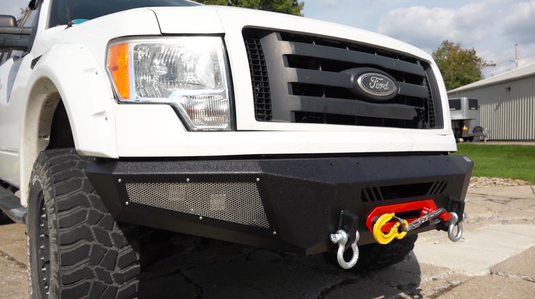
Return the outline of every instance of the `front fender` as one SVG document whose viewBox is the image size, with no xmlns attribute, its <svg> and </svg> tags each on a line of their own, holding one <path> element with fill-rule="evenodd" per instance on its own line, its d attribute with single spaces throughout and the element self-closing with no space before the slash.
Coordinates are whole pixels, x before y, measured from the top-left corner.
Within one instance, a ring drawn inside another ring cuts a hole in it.
<svg viewBox="0 0 535 299">
<path fill-rule="evenodd" d="M 20 175 L 21 181 L 21 201 L 22 205 L 27 205 L 28 186 L 34 162 L 38 154 L 47 147 L 49 138 L 49 131 L 53 113 L 59 100 L 63 101 L 71 128 L 76 150 L 83 155 L 101 157 L 118 158 L 116 139 L 115 118 L 113 107 L 114 97 L 107 75 L 91 52 L 86 46 L 78 44 L 61 44 L 53 47 L 39 58 L 30 76 L 28 81 L 29 93 L 21 133 Z"/>
<path fill-rule="evenodd" d="M 113 109 L 114 96 L 107 75 L 91 52 L 86 46 L 79 44 L 62 44 L 53 47 L 40 58 L 35 67 L 30 80 L 30 86 L 34 86 L 41 78 L 48 78 L 55 86 L 65 106 L 71 127 L 75 145 L 77 151 L 84 155 L 114 158 L 118 157 L 115 132 L 115 123 Z"/>
</svg>

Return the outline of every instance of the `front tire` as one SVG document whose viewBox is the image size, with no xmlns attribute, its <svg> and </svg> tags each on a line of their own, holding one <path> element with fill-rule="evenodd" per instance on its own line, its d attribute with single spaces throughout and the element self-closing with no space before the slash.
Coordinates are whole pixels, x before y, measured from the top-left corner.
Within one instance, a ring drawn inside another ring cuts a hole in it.
<svg viewBox="0 0 535 299">
<path fill-rule="evenodd" d="M 378 270 L 395 264 L 401 262 L 413 250 L 415 242 L 417 241 L 418 235 L 409 235 L 401 239 L 395 239 L 390 243 L 386 245 L 383 245 L 376 243 L 365 245 L 361 247 L 359 260 L 354 270 L 358 272 L 363 271 Z"/>
<path fill-rule="evenodd" d="M 30 182 L 27 223 L 30 292 L 31 298 L 137 298 L 140 271 L 138 230 L 136 226 L 115 222 L 85 175 L 87 160 L 79 156 L 74 149 L 61 149 L 41 152 L 35 163 Z"/>
</svg>

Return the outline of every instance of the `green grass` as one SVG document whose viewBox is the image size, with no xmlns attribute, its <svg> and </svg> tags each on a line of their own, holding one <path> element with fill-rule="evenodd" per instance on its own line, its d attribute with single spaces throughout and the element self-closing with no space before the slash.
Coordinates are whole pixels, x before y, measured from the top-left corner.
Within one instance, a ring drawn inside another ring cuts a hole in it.
<svg viewBox="0 0 535 299">
<path fill-rule="evenodd" d="M 468 155 L 475 163 L 472 176 L 479 176 L 505 178 L 520 179 L 528 181 L 535 185 L 535 146 L 515 145 L 498 145 L 476 144 L 458 144 L 458 151 L 453 155 Z"/>
</svg>

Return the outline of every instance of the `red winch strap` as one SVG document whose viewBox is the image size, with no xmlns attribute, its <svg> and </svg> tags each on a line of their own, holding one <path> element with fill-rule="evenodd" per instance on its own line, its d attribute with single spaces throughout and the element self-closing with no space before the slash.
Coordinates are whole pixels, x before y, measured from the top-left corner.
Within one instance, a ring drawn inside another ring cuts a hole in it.
<svg viewBox="0 0 535 299">
<path fill-rule="evenodd" d="M 429 199 L 430 200 L 426 200 L 404 203 L 398 204 L 388 205 L 377 207 L 368 215 L 366 223 L 367 228 L 373 233 L 374 220 L 377 217 L 379 217 L 384 214 L 391 213 L 398 213 L 419 210 L 420 212 L 419 217 L 409 219 L 405 219 L 409 222 L 424 216 L 426 212 L 427 213 L 437 210 L 437 206 L 433 200 Z M 381 230 L 388 233 L 391 229 L 397 222 L 389 222 L 382 226 Z M 452 216 L 448 213 L 444 213 L 438 217 L 443 221 L 447 221 Z"/>
</svg>

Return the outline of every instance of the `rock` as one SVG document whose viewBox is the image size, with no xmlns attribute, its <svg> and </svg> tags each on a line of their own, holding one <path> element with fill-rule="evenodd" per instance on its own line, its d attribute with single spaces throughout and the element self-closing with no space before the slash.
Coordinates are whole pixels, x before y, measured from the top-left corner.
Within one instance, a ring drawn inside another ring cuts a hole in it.
<svg viewBox="0 0 535 299">
<path fill-rule="evenodd" d="M 530 185 L 530 182 L 518 179 L 505 178 L 485 177 L 471 177 L 469 185 L 470 188 L 499 187 L 518 186 Z"/>
</svg>

